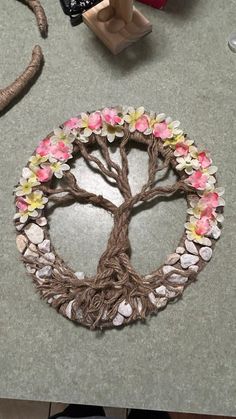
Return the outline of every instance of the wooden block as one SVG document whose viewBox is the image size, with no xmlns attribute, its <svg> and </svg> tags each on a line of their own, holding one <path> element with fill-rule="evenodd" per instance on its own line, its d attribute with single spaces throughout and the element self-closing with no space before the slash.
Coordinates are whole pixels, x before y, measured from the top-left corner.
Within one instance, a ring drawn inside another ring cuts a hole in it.
<svg viewBox="0 0 236 419">
<path fill-rule="evenodd" d="M 152 26 L 148 20 L 135 8 L 134 9 L 133 18 L 131 22 L 127 24 L 118 32 L 113 33 L 107 30 L 107 26 L 108 22 L 102 22 L 97 20 L 97 14 L 100 10 L 109 5 L 109 0 L 104 0 L 94 7 L 83 14 L 83 19 L 86 24 L 109 49 L 115 55 L 119 53 L 124 49 L 131 45 L 138 40 L 152 31 Z"/>
<path fill-rule="evenodd" d="M 67 406 L 68 408 L 68 404 L 52 402 L 51 405 L 50 416 L 52 416 L 62 412 L 66 409 Z"/>
</svg>

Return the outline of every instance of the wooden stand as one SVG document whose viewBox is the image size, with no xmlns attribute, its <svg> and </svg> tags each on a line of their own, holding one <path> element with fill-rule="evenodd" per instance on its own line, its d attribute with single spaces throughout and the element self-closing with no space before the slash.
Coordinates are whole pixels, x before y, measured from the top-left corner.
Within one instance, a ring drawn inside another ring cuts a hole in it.
<svg viewBox="0 0 236 419">
<path fill-rule="evenodd" d="M 86 24 L 98 37 L 111 51 L 115 55 L 135 42 L 152 31 L 152 26 L 148 20 L 134 7 L 132 15 L 130 22 L 126 23 L 124 21 L 122 26 L 122 21 L 113 16 L 109 19 L 104 22 L 98 19 L 98 15 L 103 9 L 108 8 L 110 4 L 109 0 L 104 0 L 83 14 L 83 19 Z"/>
</svg>

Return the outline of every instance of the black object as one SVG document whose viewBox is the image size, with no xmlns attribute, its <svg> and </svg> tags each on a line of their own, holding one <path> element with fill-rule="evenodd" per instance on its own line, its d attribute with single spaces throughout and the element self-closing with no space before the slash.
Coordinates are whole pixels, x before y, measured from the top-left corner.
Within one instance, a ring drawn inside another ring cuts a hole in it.
<svg viewBox="0 0 236 419">
<path fill-rule="evenodd" d="M 105 417 L 105 412 L 103 408 L 99 406 L 80 405 L 76 405 L 70 404 L 64 411 L 60 413 L 50 417 L 49 419 L 60 419 L 61 417 L 66 418 L 77 418 L 94 417 L 98 416 L 99 417 Z"/>
<path fill-rule="evenodd" d="M 61 5 L 65 14 L 69 16 L 70 16 L 71 24 L 74 26 L 82 22 L 82 13 L 83 13 L 93 7 L 102 0 L 60 0 Z"/>
</svg>

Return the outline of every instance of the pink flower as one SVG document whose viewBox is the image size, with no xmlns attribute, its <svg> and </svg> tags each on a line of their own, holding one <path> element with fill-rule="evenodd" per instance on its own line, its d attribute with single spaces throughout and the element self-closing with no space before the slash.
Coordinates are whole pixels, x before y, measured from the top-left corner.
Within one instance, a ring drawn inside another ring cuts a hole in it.
<svg viewBox="0 0 236 419">
<path fill-rule="evenodd" d="M 167 138 L 172 138 L 172 136 L 173 136 L 171 131 L 166 123 L 167 122 L 162 122 L 154 125 L 153 133 L 155 137 L 160 138 L 163 140 Z"/>
<path fill-rule="evenodd" d="M 44 167 L 39 169 L 36 171 L 36 175 L 39 181 L 41 182 L 45 182 L 49 181 L 52 177 L 53 173 L 50 167 L 51 166 L 44 166 Z"/>
<path fill-rule="evenodd" d="M 51 156 L 54 157 L 59 160 L 62 161 L 68 160 L 71 157 L 70 150 L 69 146 L 64 143 L 63 141 L 60 141 L 56 144 L 51 146 L 50 151 Z"/>
<path fill-rule="evenodd" d="M 72 118 L 68 120 L 64 123 L 64 126 L 68 127 L 70 129 L 74 129 L 78 127 L 79 118 L 73 117 L 75 118 Z"/>
<path fill-rule="evenodd" d="M 183 142 L 180 142 L 176 144 L 176 152 L 177 152 L 179 156 L 187 156 L 187 155 L 189 151 L 189 145 Z"/>
<path fill-rule="evenodd" d="M 209 219 L 205 216 L 196 222 L 196 228 L 195 230 L 197 234 L 202 236 L 206 234 L 210 231 L 211 227 Z"/>
<path fill-rule="evenodd" d="M 118 116 L 117 111 L 114 109 L 104 108 L 102 112 L 102 115 L 106 123 L 113 126 L 122 122 L 122 118 Z"/>
<path fill-rule="evenodd" d="M 49 154 L 50 150 L 51 143 L 51 139 L 49 138 L 44 138 L 46 139 L 41 140 L 37 148 L 36 149 L 36 154 L 40 155 L 41 156 L 45 156 Z"/>
<path fill-rule="evenodd" d="M 199 170 L 196 170 L 192 175 L 187 178 L 187 182 L 189 183 L 196 189 L 202 190 L 205 189 L 207 183 L 208 177 Z"/>
<path fill-rule="evenodd" d="M 198 154 L 198 160 L 202 168 L 206 168 L 210 166 L 212 162 L 210 158 L 208 157 L 206 152 L 203 151 Z"/>
<path fill-rule="evenodd" d="M 142 132 L 146 131 L 146 128 L 147 130 L 149 126 L 149 122 L 147 116 L 144 115 L 140 117 L 137 121 L 135 125 L 135 129 L 140 132 Z"/>
<path fill-rule="evenodd" d="M 90 114 L 88 118 L 88 128 L 90 128 L 92 130 L 99 130 L 101 128 L 102 122 L 101 114 L 99 112 L 95 112 L 91 114 Z"/>
<path fill-rule="evenodd" d="M 27 210 L 28 206 L 24 199 L 21 197 L 19 198 L 18 198 L 16 202 L 16 207 L 21 211 L 19 212 L 23 212 Z"/>
<path fill-rule="evenodd" d="M 203 195 L 203 196 L 200 201 L 205 205 L 208 207 L 210 207 L 215 208 L 219 206 L 219 197 L 218 193 L 214 192 L 208 192 L 207 194 Z"/>
</svg>

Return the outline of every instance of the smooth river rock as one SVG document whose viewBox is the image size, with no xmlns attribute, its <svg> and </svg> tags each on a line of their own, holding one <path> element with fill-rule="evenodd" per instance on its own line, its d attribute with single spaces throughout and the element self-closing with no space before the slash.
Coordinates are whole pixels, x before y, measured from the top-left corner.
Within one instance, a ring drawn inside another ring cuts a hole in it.
<svg viewBox="0 0 236 419">
<path fill-rule="evenodd" d="M 165 264 L 169 265 L 173 265 L 179 261 L 180 257 L 180 255 L 176 253 L 175 253 L 168 255 L 166 259 Z"/>
<path fill-rule="evenodd" d="M 120 326 L 122 325 L 124 321 L 124 317 L 119 313 L 117 313 L 117 314 L 113 320 L 113 325 L 116 326 Z"/>
<path fill-rule="evenodd" d="M 50 252 L 50 250 L 51 244 L 49 239 L 46 239 L 42 241 L 43 242 L 39 244 L 38 247 L 41 252 L 46 253 Z"/>
<path fill-rule="evenodd" d="M 177 246 L 176 253 L 181 254 L 183 254 L 185 251 L 184 247 L 178 247 Z"/>
<path fill-rule="evenodd" d="M 41 217 L 37 219 L 36 222 L 40 227 L 41 225 L 41 227 L 46 225 L 47 223 L 47 219 L 45 217 Z"/>
<path fill-rule="evenodd" d="M 24 230 L 30 242 L 34 244 L 38 244 L 42 242 L 44 238 L 44 232 L 42 228 L 36 224 L 34 223 L 29 223 L 25 228 Z"/>
<path fill-rule="evenodd" d="M 212 255 L 212 249 L 208 247 L 202 247 L 199 252 L 201 257 L 204 261 L 209 261 L 211 259 Z"/>
<path fill-rule="evenodd" d="M 121 302 L 118 307 L 118 313 L 119 313 L 125 317 L 130 317 L 132 313 L 133 310 L 132 309 L 131 305 L 124 300 L 124 301 Z"/>
<path fill-rule="evenodd" d="M 168 277 L 168 281 L 175 284 L 183 284 L 187 282 L 188 281 L 188 277 L 182 276 L 181 273 L 177 274 L 175 273 Z M 168 265 L 165 266 L 164 265 L 162 269 L 164 274 L 166 274 L 174 270 L 176 270 L 176 268 L 172 266 Z"/>
<path fill-rule="evenodd" d="M 221 229 L 217 226 L 213 226 L 212 230 L 211 231 L 211 237 L 212 237 L 216 240 L 220 237 L 221 233 Z"/>
<path fill-rule="evenodd" d="M 52 267 L 48 265 L 49 266 L 44 266 L 44 267 L 37 271 L 36 276 L 41 279 L 47 278 L 51 277 L 52 273 Z"/>
<path fill-rule="evenodd" d="M 21 234 L 16 237 L 16 244 L 18 249 L 20 253 L 23 253 L 25 250 L 27 246 L 28 240 L 26 236 L 25 238 L 25 236 Z"/>
<path fill-rule="evenodd" d="M 194 265 L 199 262 L 199 257 L 194 255 L 185 253 L 185 254 L 182 255 L 180 259 L 180 262 L 183 269 L 187 269 L 189 266 Z"/>
<path fill-rule="evenodd" d="M 186 239 L 185 242 L 185 246 L 187 251 L 192 254 L 197 255 L 198 255 L 198 251 L 197 248 L 193 242 Z"/>
</svg>

